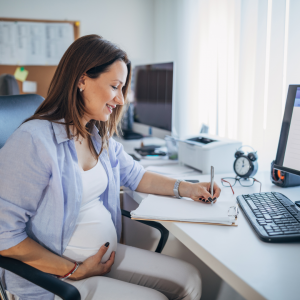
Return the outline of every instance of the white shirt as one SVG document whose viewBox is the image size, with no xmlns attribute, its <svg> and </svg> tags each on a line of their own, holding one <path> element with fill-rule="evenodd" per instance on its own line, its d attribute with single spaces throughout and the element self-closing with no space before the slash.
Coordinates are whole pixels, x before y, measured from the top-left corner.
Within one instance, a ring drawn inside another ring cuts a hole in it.
<svg viewBox="0 0 300 300">
<path fill-rule="evenodd" d="M 112 221 L 110 212 L 104 207 L 103 202 L 99 200 L 101 195 L 107 187 L 108 181 L 106 173 L 99 160 L 95 167 L 87 171 L 81 171 L 83 190 L 82 202 L 74 231 L 63 255 L 65 257 L 78 262 L 82 262 L 87 258 L 97 253 L 100 247 L 108 241 L 110 244 L 108 250 L 102 258 L 102 262 L 106 262 L 109 258 L 112 251 L 116 251 L 117 245 L 117 236 L 115 227 Z"/>
</svg>

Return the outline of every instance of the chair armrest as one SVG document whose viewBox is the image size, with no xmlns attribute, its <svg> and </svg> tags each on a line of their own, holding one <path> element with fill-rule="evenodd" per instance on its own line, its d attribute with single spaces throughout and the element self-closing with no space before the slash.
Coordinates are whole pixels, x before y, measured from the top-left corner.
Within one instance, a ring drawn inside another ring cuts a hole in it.
<svg viewBox="0 0 300 300">
<path fill-rule="evenodd" d="M 169 232 L 164 226 L 159 223 L 154 221 L 150 221 L 134 220 L 135 221 L 142 223 L 157 229 L 160 231 L 161 235 L 161 237 L 155 252 L 160 253 L 161 253 L 167 241 L 169 236 Z M 131 218 L 130 212 L 125 210 L 121 209 L 122 215 L 126 217 Z"/>
<path fill-rule="evenodd" d="M 54 276 L 43 272 L 18 260 L 6 257 L 0 256 L 0 267 L 14 273 L 31 282 L 60 297 L 65 300 L 80 300 L 81 298 L 80 294 L 77 289 L 73 286 L 65 282 L 60 280 Z"/>
</svg>

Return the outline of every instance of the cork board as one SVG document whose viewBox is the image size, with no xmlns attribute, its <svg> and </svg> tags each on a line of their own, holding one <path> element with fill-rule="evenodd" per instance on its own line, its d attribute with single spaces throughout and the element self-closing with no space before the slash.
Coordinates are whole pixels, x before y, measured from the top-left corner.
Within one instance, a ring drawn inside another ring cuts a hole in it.
<svg viewBox="0 0 300 300">
<path fill-rule="evenodd" d="M 37 94 L 38 94 L 45 98 L 47 95 L 48 89 L 51 81 L 56 69 L 56 66 L 35 66 L 25 65 L 25 69 L 29 71 L 28 76 L 26 80 L 29 81 L 33 81 L 37 82 Z M 70 23 L 74 28 L 74 40 L 80 37 L 80 21 L 71 21 L 47 20 L 25 19 L 1 18 L 0 17 L 0 21 L 19 22 L 31 22 L 54 23 Z M 4 73 L 14 75 L 16 68 L 21 65 L 0 65 L 0 75 Z M 26 94 L 22 90 L 22 82 L 18 81 L 19 88 L 21 94 Z"/>
</svg>

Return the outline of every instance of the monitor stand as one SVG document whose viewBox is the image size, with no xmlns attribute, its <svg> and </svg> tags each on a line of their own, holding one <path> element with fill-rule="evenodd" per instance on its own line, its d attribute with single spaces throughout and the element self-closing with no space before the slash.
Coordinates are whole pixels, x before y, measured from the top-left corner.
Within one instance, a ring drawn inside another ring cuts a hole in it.
<svg viewBox="0 0 300 300">
<path fill-rule="evenodd" d="M 144 136 L 138 133 L 131 131 L 133 130 L 128 130 L 122 129 L 123 134 L 122 137 L 123 139 L 127 140 L 131 140 L 142 139 Z"/>
</svg>

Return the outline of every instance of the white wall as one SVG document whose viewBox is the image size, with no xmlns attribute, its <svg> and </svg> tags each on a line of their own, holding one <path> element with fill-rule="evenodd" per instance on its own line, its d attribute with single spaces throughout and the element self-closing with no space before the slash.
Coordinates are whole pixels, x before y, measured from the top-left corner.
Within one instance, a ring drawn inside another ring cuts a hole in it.
<svg viewBox="0 0 300 300">
<path fill-rule="evenodd" d="M 154 3 L 154 60 L 157 61 L 167 61 L 176 60 L 177 39 L 178 39 L 177 30 L 178 26 L 177 21 L 178 8 L 177 10 L 178 1 L 170 0 L 165 0 L 163 1 L 159 0 L 155 0 Z"/>
<path fill-rule="evenodd" d="M 40 0 L 0 0 L 0 17 L 11 18 L 25 18 L 38 19 L 61 20 L 77 20 L 81 22 L 81 35 L 94 34 L 98 34 L 111 41 L 117 44 L 127 52 L 132 62 L 137 63 L 147 60 L 153 60 L 153 39 L 154 41 L 153 22 L 154 4 L 153 0 L 92 0 L 78 1 L 80 0 L 54 0 L 50 1 Z"/>
<path fill-rule="evenodd" d="M 172 133 L 182 138 L 189 134 L 195 134 L 199 133 L 200 127 L 197 116 L 199 108 L 198 94 L 197 79 L 199 75 L 197 69 L 193 67 L 199 63 L 195 57 L 198 58 L 199 48 L 199 42 L 195 37 L 199 35 L 200 28 L 199 23 L 200 7 L 201 1 L 161 0 L 155 0 L 154 9 L 154 61 L 159 62 L 175 61 L 174 102 Z"/>
</svg>

